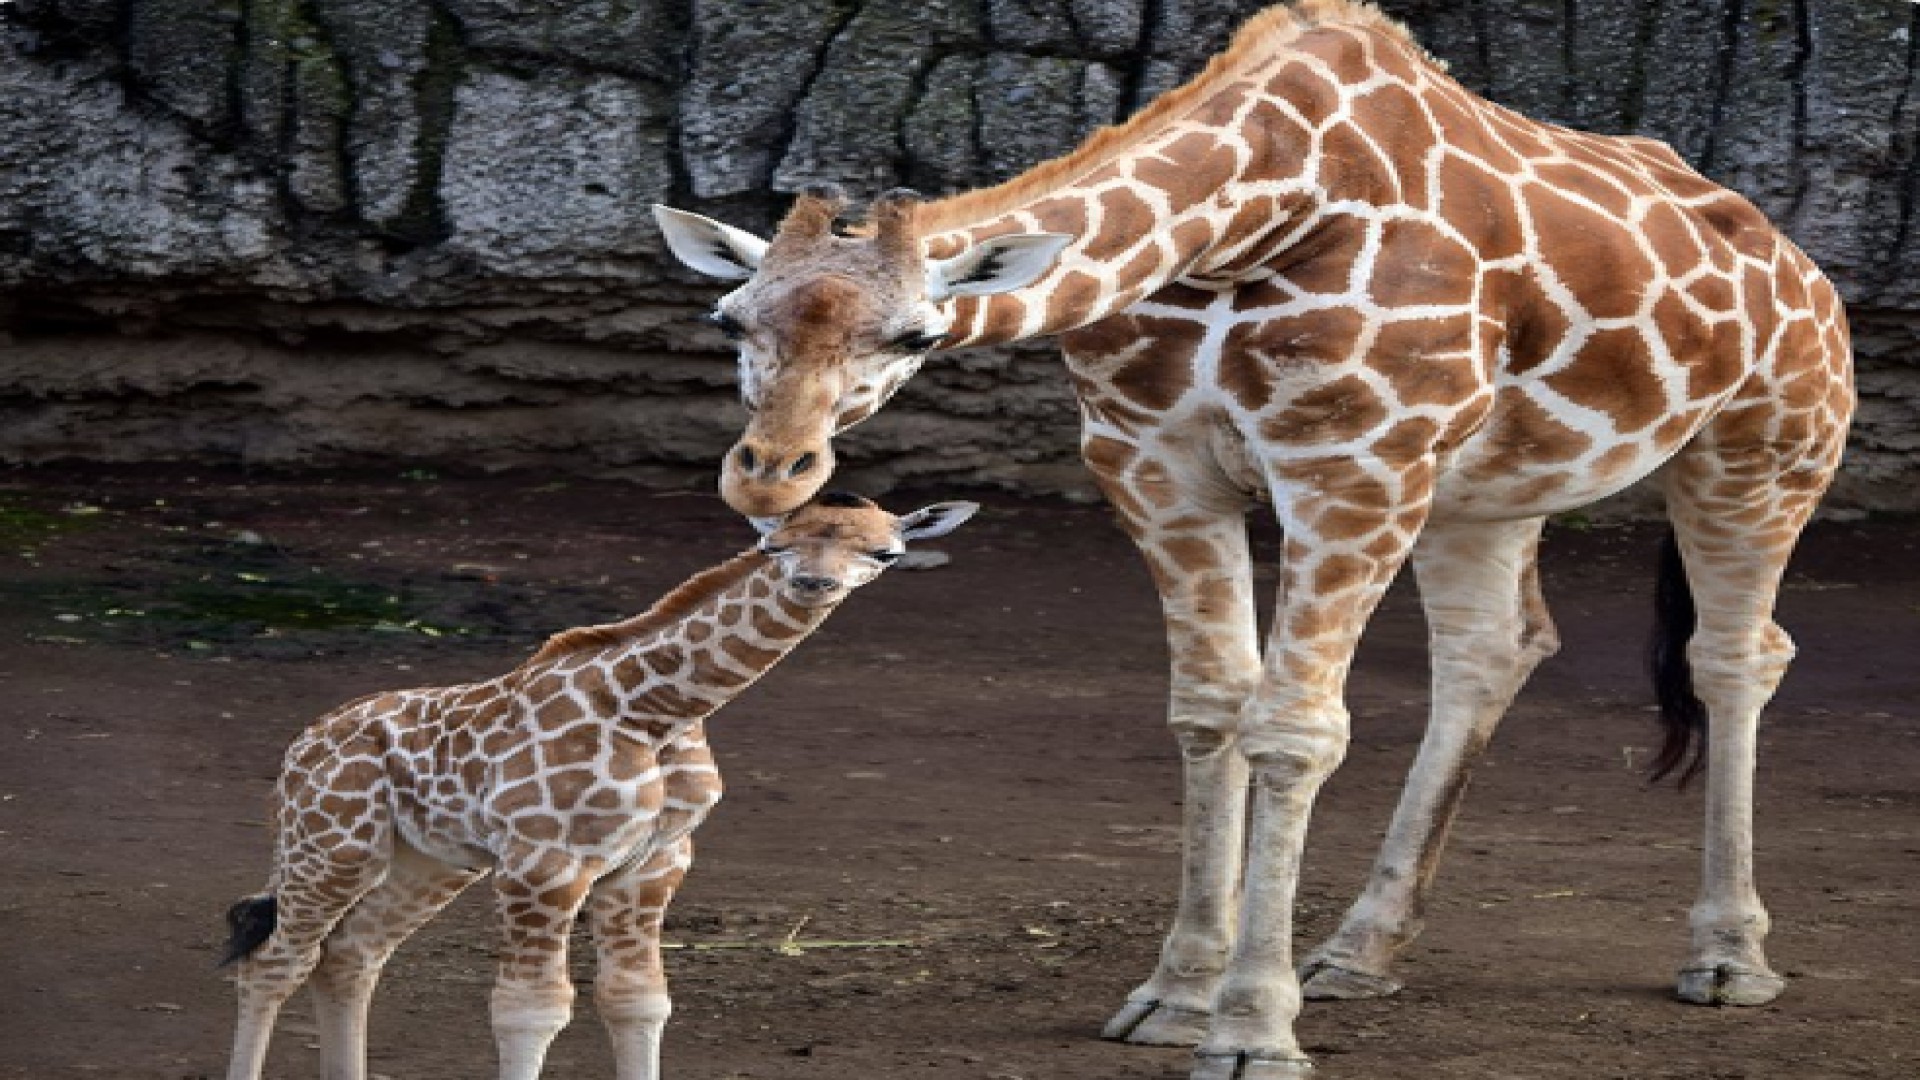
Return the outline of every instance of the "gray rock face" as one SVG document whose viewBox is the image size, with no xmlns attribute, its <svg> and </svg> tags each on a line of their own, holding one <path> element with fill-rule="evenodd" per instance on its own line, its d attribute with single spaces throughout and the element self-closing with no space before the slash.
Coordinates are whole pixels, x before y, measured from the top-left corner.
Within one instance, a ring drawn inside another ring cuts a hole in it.
<svg viewBox="0 0 1920 1080">
<path fill-rule="evenodd" d="M 831 179 L 869 193 L 902 183 L 937 193 L 996 181 L 1059 152 L 1195 71 L 1261 3 L 1239 0 L 569 0 L 14 0 L 0 14 L 0 460 L 178 460 L 553 468 L 688 478 L 707 474 L 741 423 L 725 344 L 694 319 L 714 293 L 664 258 L 645 207 L 662 200 L 764 230 L 800 184 Z M 1903 0 L 1387 0 L 1466 83 L 1523 112 L 1595 130 L 1651 134 L 1762 204 L 1841 281 L 1856 320 L 1864 408 L 1840 503 L 1920 510 L 1920 6 Z M 844 447 L 857 484 L 942 475 L 1042 489 L 1076 488 L 1074 407 L 1048 346 L 942 357 Z"/>
</svg>

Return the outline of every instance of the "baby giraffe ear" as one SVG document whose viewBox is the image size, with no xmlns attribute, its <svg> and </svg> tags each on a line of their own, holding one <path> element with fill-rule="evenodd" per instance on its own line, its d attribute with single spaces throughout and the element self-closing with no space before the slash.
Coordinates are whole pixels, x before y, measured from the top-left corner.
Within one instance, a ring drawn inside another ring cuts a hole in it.
<svg viewBox="0 0 1920 1080">
<path fill-rule="evenodd" d="M 981 504 L 965 501 L 953 501 L 934 504 L 900 517 L 895 529 L 903 542 L 941 536 L 953 531 L 979 511 Z"/>
<path fill-rule="evenodd" d="M 996 237 L 980 242 L 956 256 L 932 264 L 928 276 L 928 298 L 935 302 L 957 295 L 982 296 L 1009 292 L 1033 283 L 1050 269 L 1060 254 L 1075 238 L 1069 235 L 1056 233 L 1031 233 Z"/>
<path fill-rule="evenodd" d="M 688 267 L 706 275 L 724 280 L 741 280 L 752 276 L 759 267 L 768 246 L 767 242 L 745 231 L 697 214 L 655 204 L 652 209 L 657 223 L 673 254 Z"/>
</svg>

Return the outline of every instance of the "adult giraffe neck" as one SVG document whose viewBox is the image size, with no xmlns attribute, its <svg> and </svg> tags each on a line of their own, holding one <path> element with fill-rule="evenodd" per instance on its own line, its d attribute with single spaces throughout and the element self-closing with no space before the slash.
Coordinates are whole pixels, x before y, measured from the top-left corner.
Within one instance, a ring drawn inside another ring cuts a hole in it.
<svg viewBox="0 0 1920 1080">
<path fill-rule="evenodd" d="M 1316 132 L 1345 109 L 1357 90 L 1345 76 L 1390 56 L 1396 70 L 1430 67 L 1432 62 L 1404 37 L 1366 26 L 1344 25 L 1261 39 L 1234 63 L 1211 69 L 1177 92 L 1179 107 L 1153 112 L 1091 138 L 1081 149 L 998 186 L 930 204 L 920 215 L 928 255 L 948 258 L 971 243 L 1012 232 L 1056 232 L 1076 236 L 1048 275 L 1029 288 L 988 297 L 957 297 L 948 347 L 1000 344 L 1068 331 L 1120 312 L 1176 281 L 1229 285 L 1243 275 L 1266 269 L 1291 245 L 1307 236 L 1318 209 L 1345 200 L 1375 203 L 1401 190 L 1400 177 L 1425 163 L 1396 160 L 1391 148 L 1331 147 Z"/>
</svg>

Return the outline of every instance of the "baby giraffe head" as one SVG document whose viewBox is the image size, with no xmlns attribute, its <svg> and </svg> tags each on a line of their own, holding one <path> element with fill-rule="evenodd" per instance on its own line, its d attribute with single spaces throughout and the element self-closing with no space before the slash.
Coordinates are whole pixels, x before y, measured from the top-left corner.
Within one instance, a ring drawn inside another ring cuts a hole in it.
<svg viewBox="0 0 1920 1080">
<path fill-rule="evenodd" d="M 897 517 L 861 496 L 831 491 L 782 517 L 752 519 L 763 535 L 757 550 L 779 563 L 782 586 L 788 599 L 804 607 L 824 607 L 839 603 L 853 589 L 872 580 L 903 555 L 907 541 L 946 535 L 974 515 L 980 506 L 972 502 L 943 502 Z"/>
</svg>

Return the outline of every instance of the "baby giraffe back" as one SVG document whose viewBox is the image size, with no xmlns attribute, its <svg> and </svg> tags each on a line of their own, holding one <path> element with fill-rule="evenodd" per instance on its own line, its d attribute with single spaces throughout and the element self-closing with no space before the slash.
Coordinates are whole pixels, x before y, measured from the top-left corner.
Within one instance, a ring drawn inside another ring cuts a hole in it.
<svg viewBox="0 0 1920 1080">
<path fill-rule="evenodd" d="M 390 825 L 408 845 L 450 864 L 483 869 L 546 848 L 603 866 L 617 865 L 673 845 L 695 826 L 721 795 L 718 774 L 704 757 L 704 728 L 697 716 L 647 715 L 619 687 L 620 665 L 599 656 L 551 662 L 489 682 L 379 694 L 350 704 L 317 722 L 291 747 L 280 783 L 280 828 L 334 858 L 353 848 L 385 849 Z"/>
</svg>

